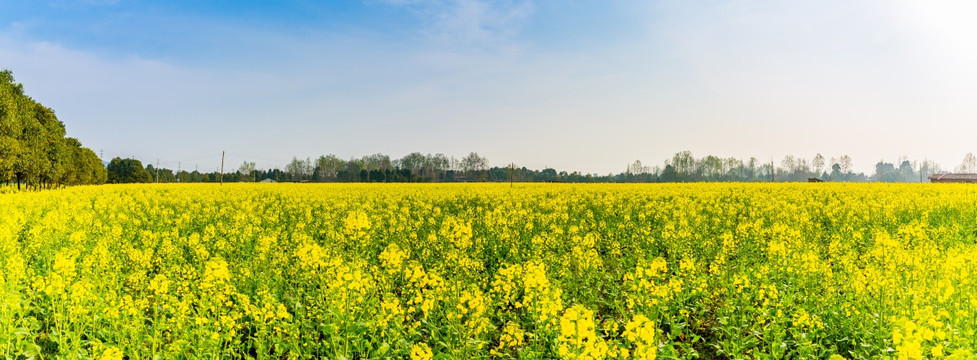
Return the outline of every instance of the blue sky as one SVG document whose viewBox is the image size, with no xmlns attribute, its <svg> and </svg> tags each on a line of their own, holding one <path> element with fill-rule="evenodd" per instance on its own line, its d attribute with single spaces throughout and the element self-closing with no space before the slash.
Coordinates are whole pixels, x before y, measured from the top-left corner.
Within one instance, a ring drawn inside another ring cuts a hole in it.
<svg viewBox="0 0 977 360">
<path fill-rule="evenodd" d="M 283 166 L 292 156 L 309 157 L 332 153 L 346 158 L 381 152 L 396 158 L 414 151 L 458 156 L 477 150 L 497 166 L 512 162 L 529 167 L 603 173 L 619 172 L 636 159 L 659 165 L 677 151 L 779 160 L 785 155 L 834 157 L 849 154 L 859 170 L 870 171 L 878 160 L 931 159 L 953 168 L 967 152 L 977 152 L 972 140 L 977 131 L 977 44 L 973 40 L 977 7 L 969 2 L 863 1 L 788 2 L 728 1 L 533 1 L 525 0 L 209 1 L 0 1 L 0 67 L 9 68 L 34 98 L 55 109 L 71 135 L 107 157 L 132 156 L 166 166 L 214 170 L 224 149 L 232 168 L 248 159 L 263 167 Z"/>
</svg>

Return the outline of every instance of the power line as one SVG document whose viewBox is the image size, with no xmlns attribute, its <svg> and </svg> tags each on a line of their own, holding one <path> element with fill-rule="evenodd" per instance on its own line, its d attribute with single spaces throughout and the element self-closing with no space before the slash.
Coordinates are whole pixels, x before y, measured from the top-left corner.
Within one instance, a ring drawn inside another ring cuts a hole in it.
<svg viewBox="0 0 977 360">
<path fill-rule="evenodd" d="M 231 153 L 227 153 L 228 156 L 240 158 L 245 159 L 250 159 L 270 162 L 277 163 L 286 163 L 292 160 L 284 159 L 277 159 L 267 158 L 259 156 L 253 156 Z"/>
</svg>

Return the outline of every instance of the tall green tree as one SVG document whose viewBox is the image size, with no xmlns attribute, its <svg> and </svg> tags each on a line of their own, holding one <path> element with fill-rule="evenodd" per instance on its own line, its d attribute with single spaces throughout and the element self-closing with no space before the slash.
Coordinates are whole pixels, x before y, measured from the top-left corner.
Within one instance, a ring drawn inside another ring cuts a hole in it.
<svg viewBox="0 0 977 360">
<path fill-rule="evenodd" d="M 40 161 L 41 170 L 38 178 L 38 185 L 46 187 L 51 187 L 59 185 L 67 166 L 70 166 L 70 155 L 68 154 L 65 136 L 66 132 L 64 125 L 55 115 L 53 110 L 40 104 L 35 102 L 33 105 L 33 114 L 40 129 L 40 133 L 39 140 L 43 158 Z"/>
<path fill-rule="evenodd" d="M 16 181 L 19 189 L 24 182 L 31 188 L 50 188 L 64 185 L 87 184 L 103 182 L 105 178 L 102 174 L 104 170 L 101 160 L 93 161 L 94 153 L 82 147 L 76 139 L 69 140 L 66 136 L 65 126 L 56 116 L 54 111 L 26 95 L 21 84 L 17 83 L 9 70 L 1 70 L 0 75 L 0 181 Z"/>
<path fill-rule="evenodd" d="M 101 160 L 94 151 L 86 147 L 82 147 L 80 142 L 73 138 L 67 138 L 67 142 L 72 154 L 72 161 L 73 165 L 68 168 L 74 175 L 74 180 L 69 182 L 64 182 L 68 185 L 104 184 L 107 180 L 107 171 Z"/>
<path fill-rule="evenodd" d="M 0 178 L 7 181 L 16 177 L 17 169 L 23 149 L 20 143 L 20 136 L 22 132 L 23 116 L 20 106 L 23 93 L 22 85 L 15 83 L 11 71 L 5 70 L 0 72 Z"/>
</svg>

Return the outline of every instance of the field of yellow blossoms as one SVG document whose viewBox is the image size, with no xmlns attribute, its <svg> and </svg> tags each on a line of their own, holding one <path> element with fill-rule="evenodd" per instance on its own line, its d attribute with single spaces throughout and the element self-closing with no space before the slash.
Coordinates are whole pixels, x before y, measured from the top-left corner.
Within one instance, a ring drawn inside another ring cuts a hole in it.
<svg viewBox="0 0 977 360">
<path fill-rule="evenodd" d="M 41 192 L 0 194 L 0 355 L 9 358 L 147 358 L 526 359 L 551 358 L 580 359 L 784 359 L 974 359 L 977 342 L 977 186 L 929 184 L 687 184 L 683 185 L 451 184 L 395 185 L 376 184 L 202 184 L 79 187 Z"/>
</svg>

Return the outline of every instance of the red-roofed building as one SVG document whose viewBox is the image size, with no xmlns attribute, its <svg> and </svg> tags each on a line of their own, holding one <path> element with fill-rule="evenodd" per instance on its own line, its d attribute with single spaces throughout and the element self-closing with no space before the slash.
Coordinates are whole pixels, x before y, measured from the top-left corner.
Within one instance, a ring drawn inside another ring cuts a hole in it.
<svg viewBox="0 0 977 360">
<path fill-rule="evenodd" d="M 977 183 L 977 174 L 973 173 L 948 173 L 944 174 L 932 174 L 927 177 L 931 182 L 938 183 Z"/>
</svg>

